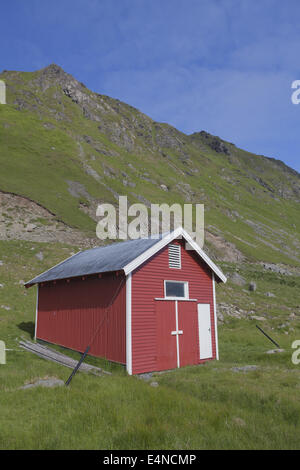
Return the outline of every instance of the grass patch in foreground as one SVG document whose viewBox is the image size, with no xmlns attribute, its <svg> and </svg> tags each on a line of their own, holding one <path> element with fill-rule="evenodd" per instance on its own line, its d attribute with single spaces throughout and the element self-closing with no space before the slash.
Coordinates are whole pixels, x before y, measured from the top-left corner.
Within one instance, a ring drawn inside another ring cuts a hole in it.
<svg viewBox="0 0 300 470">
<path fill-rule="evenodd" d="M 244 373 L 231 371 L 227 364 L 220 363 L 216 369 L 213 363 L 203 366 L 193 367 L 154 376 L 160 385 L 156 389 L 136 378 L 116 375 L 100 378 L 78 373 L 69 388 L 46 389 L 42 388 L 23 390 L 13 387 L 2 389 L 1 424 L 0 436 L 2 449 L 205 449 L 299 449 L 299 402 L 297 398 L 299 385 L 299 372 L 270 368 Z M 48 374 L 65 378 L 68 370 L 37 358 L 33 360 L 37 375 L 43 376 L 48 368 Z"/>
<path fill-rule="evenodd" d="M 21 337 L 32 340 L 35 305 L 35 289 L 25 290 L 19 281 L 29 279 L 69 253 L 73 248 L 65 245 L 24 242 L 0 242 L 0 258 L 4 264 L 0 266 L 1 298 L 0 305 L 10 306 L 10 310 L 0 308 L 0 336 L 13 351 L 7 352 L 7 364 L 0 367 L 0 449 L 245 449 L 300 449 L 300 406 L 298 397 L 300 386 L 300 367 L 291 363 L 291 342 L 299 336 L 298 320 L 293 320 L 293 330 L 288 334 L 278 328 L 272 333 L 286 352 L 278 355 L 267 355 L 266 351 L 273 347 L 255 328 L 255 323 L 250 320 L 229 320 L 219 327 L 220 361 L 213 361 L 201 366 L 189 367 L 165 373 L 155 373 L 152 379 L 160 384 L 155 388 L 136 377 L 127 376 L 122 366 L 110 365 L 105 361 L 89 357 L 88 362 L 112 371 L 112 376 L 97 377 L 89 374 L 77 373 L 69 387 L 20 389 L 23 384 L 44 377 L 56 377 L 65 381 L 72 370 L 45 360 L 18 348 L 18 342 Z M 257 370 L 246 372 L 234 372 L 231 368 L 250 364 L 260 366 Z M 273 312 L 264 328 L 271 328 L 277 323 Z M 56 347 L 74 358 L 79 358 L 78 353 Z M 42 262 L 34 255 L 41 250 L 46 254 Z M 257 294 L 256 303 L 261 301 Z"/>
</svg>

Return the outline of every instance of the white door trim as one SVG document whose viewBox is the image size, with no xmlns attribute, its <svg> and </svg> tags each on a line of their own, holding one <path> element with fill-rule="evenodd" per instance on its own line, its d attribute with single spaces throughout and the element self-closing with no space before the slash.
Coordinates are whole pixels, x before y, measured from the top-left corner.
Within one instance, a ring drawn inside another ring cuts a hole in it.
<svg viewBox="0 0 300 470">
<path fill-rule="evenodd" d="M 177 367 L 180 368 L 180 360 L 179 341 L 179 334 L 183 334 L 183 332 L 178 330 L 178 302 L 176 299 L 175 304 L 175 311 L 176 327 L 176 331 L 171 332 L 172 336 L 174 333 L 176 336 L 177 355 Z"/>
<path fill-rule="evenodd" d="M 126 369 L 128 374 L 132 376 L 132 276 L 130 272 L 126 277 Z"/>
</svg>

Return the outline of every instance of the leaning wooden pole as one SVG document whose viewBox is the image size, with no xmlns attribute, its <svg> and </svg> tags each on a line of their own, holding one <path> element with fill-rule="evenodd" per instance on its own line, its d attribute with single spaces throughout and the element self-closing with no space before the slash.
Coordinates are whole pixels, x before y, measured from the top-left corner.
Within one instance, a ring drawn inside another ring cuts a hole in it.
<svg viewBox="0 0 300 470">
<path fill-rule="evenodd" d="M 90 346 L 88 346 L 84 352 L 82 356 L 73 370 L 71 374 L 67 380 L 65 384 L 67 387 L 71 381 L 73 377 L 76 373 L 78 370 L 80 366 L 84 360 L 87 354 L 90 349 Z"/>
<path fill-rule="evenodd" d="M 269 340 L 275 345 L 279 348 L 281 347 L 266 333 L 257 325 L 256 326 Z"/>
</svg>

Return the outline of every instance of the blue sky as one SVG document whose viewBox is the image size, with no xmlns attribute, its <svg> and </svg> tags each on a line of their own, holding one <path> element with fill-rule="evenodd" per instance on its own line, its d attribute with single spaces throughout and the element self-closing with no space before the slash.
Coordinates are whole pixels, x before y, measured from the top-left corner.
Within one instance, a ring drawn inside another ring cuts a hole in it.
<svg viewBox="0 0 300 470">
<path fill-rule="evenodd" d="M 11 0 L 1 3 L 1 41 L 0 70 L 35 70 L 55 62 L 96 92 L 106 94 L 131 104 L 158 121 L 167 122 L 187 133 L 205 130 L 252 152 L 278 158 L 300 172 L 300 106 L 291 103 L 291 85 L 294 80 L 300 80 L 300 2 L 296 0 L 279 1 L 275 0 L 28 0 Z"/>
</svg>

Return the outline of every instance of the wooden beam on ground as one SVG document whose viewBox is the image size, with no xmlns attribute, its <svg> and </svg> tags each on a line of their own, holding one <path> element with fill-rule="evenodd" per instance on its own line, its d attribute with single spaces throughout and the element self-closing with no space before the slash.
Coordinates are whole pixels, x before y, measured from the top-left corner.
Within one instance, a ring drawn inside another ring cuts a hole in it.
<svg viewBox="0 0 300 470">
<path fill-rule="evenodd" d="M 59 364 L 69 368 L 74 369 L 78 363 L 78 360 L 73 359 L 59 352 L 38 343 L 33 343 L 29 341 L 20 341 L 20 346 L 24 349 L 42 358 Z M 90 365 L 91 364 L 82 363 L 79 368 L 80 371 L 85 372 L 89 372 L 99 376 L 105 374 L 111 375 L 111 373 L 103 370 L 101 368 Z"/>
</svg>

